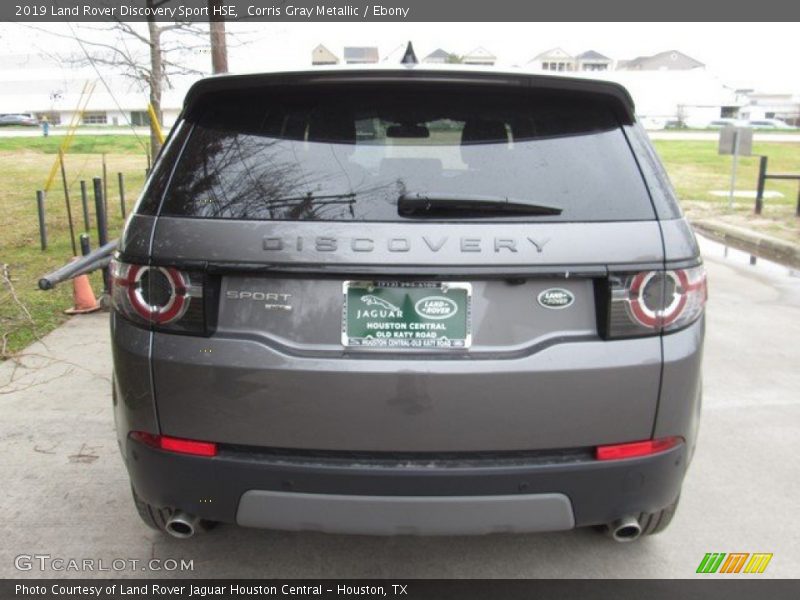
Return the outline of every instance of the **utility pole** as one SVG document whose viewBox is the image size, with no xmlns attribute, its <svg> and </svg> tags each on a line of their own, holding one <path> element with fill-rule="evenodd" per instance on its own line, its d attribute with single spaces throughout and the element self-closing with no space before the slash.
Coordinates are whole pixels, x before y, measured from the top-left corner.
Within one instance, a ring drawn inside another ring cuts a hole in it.
<svg viewBox="0 0 800 600">
<path fill-rule="evenodd" d="M 214 8 L 222 6 L 222 0 L 208 0 L 208 4 L 212 68 L 214 74 L 228 73 L 228 68 L 226 38 L 225 23 L 224 18 L 218 12 L 215 16 Z"/>
</svg>

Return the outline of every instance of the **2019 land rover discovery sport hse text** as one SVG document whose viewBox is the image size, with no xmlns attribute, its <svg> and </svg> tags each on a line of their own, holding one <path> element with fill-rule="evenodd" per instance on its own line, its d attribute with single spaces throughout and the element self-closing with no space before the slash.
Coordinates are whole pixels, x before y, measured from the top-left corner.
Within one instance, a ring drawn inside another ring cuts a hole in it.
<svg viewBox="0 0 800 600">
<path fill-rule="evenodd" d="M 211 78 L 195 83 L 124 232 L 112 269 L 115 421 L 138 509 L 148 525 L 188 538 L 205 520 L 257 527 L 377 534 L 432 534 L 546 531 L 603 525 L 620 541 L 661 530 L 670 522 L 695 442 L 700 406 L 705 277 L 696 242 L 624 88 L 609 82 L 493 71 L 404 67 L 388 69 L 339 69 Z"/>
</svg>

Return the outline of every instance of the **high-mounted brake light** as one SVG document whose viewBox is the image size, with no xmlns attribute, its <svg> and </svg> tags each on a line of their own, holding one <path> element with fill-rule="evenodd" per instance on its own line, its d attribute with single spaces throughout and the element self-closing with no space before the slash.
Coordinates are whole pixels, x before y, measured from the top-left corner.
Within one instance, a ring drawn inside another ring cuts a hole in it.
<svg viewBox="0 0 800 600">
<path fill-rule="evenodd" d="M 596 460 L 617 460 L 648 456 L 660 453 L 668 450 L 676 446 L 682 442 L 682 438 L 678 437 L 668 437 L 664 438 L 628 443 L 612 445 L 598 446 L 595 451 Z"/>
<path fill-rule="evenodd" d="M 677 330 L 697 320 L 702 314 L 707 298 L 707 289 L 705 271 L 701 265 L 690 269 L 658 270 L 613 275 L 608 279 L 607 298 L 604 314 L 601 314 L 601 332 L 608 338 L 650 335 Z"/>
<path fill-rule="evenodd" d="M 159 326 L 168 326 L 173 330 L 200 333 L 204 332 L 205 324 L 203 300 L 204 294 L 203 276 L 190 274 L 171 267 L 151 266 L 125 263 L 114 259 L 111 265 L 112 295 L 112 304 L 122 315 L 135 322 Z"/>
<path fill-rule="evenodd" d="M 217 447 L 216 443 L 199 441 L 134 431 L 130 437 L 149 446 L 163 450 L 177 453 L 208 457 L 216 456 L 217 452 Z"/>
</svg>

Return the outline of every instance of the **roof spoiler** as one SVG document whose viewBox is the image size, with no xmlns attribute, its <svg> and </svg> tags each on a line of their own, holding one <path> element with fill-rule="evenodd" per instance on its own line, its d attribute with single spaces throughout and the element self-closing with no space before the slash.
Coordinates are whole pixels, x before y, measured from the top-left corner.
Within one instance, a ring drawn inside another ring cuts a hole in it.
<svg viewBox="0 0 800 600">
<path fill-rule="evenodd" d="M 184 113 L 190 115 L 201 99 L 215 93 L 250 90 L 268 87 L 319 86 L 361 83 L 437 82 L 468 85 L 507 86 L 522 89 L 535 89 L 593 94 L 611 99 L 625 121 L 633 123 L 635 119 L 635 109 L 633 100 L 625 87 L 615 82 L 584 78 L 484 70 L 448 69 L 434 69 L 406 64 L 404 68 L 382 69 L 346 69 L 281 72 L 257 74 L 213 76 L 199 80 L 189 89 L 184 104 Z"/>
</svg>

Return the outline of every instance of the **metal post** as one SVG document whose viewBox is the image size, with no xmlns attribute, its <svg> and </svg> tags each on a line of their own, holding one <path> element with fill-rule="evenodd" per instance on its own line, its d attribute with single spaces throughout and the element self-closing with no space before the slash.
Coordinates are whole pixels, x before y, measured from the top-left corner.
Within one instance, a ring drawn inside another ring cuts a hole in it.
<svg viewBox="0 0 800 600">
<path fill-rule="evenodd" d="M 99 177 L 93 177 L 93 186 L 95 202 L 96 218 L 98 233 L 98 246 L 101 247 L 107 243 L 107 227 L 106 210 L 103 192 L 103 180 Z M 104 289 L 107 294 L 110 290 L 109 283 L 109 269 L 104 267 L 103 271 Z"/>
<path fill-rule="evenodd" d="M 118 179 L 120 199 L 120 205 L 121 213 L 123 220 L 126 216 L 126 207 L 124 185 L 124 176 L 122 172 L 118 172 Z"/>
<path fill-rule="evenodd" d="M 102 152 L 102 188 L 103 198 L 106 216 L 108 212 L 108 208 L 107 204 L 108 200 L 107 171 L 106 154 Z"/>
<path fill-rule="evenodd" d="M 768 156 L 760 156 L 759 167 L 759 171 L 757 185 L 757 191 L 755 205 L 755 214 L 761 214 L 763 207 L 763 198 L 768 162 Z"/>
<path fill-rule="evenodd" d="M 734 206 L 734 195 L 736 183 L 737 169 L 738 165 L 739 145 L 740 137 L 738 127 L 734 132 L 733 155 L 733 159 L 729 200 L 729 207 L 731 210 Z"/>
<path fill-rule="evenodd" d="M 58 154 L 63 185 L 70 237 L 71 245 L 73 256 L 77 256 L 77 249 L 74 230 L 69 193 L 64 160 L 63 154 L 60 149 Z"/>
<path fill-rule="evenodd" d="M 79 238 L 82 256 L 85 256 L 89 254 L 91 250 L 90 241 L 90 237 L 88 233 L 80 234 Z"/>
<path fill-rule="evenodd" d="M 38 190 L 36 193 L 40 238 L 42 252 L 43 251 L 47 250 L 47 235 L 45 217 L 45 207 L 44 203 L 45 195 L 42 190 Z"/>
<path fill-rule="evenodd" d="M 84 223 L 84 228 L 87 233 L 90 229 L 90 222 L 88 202 L 88 198 L 86 182 L 85 180 L 80 180 L 80 189 L 82 206 Z"/>
<path fill-rule="evenodd" d="M 796 212 L 796 216 L 800 217 L 800 178 L 798 181 L 798 194 Z"/>
</svg>

